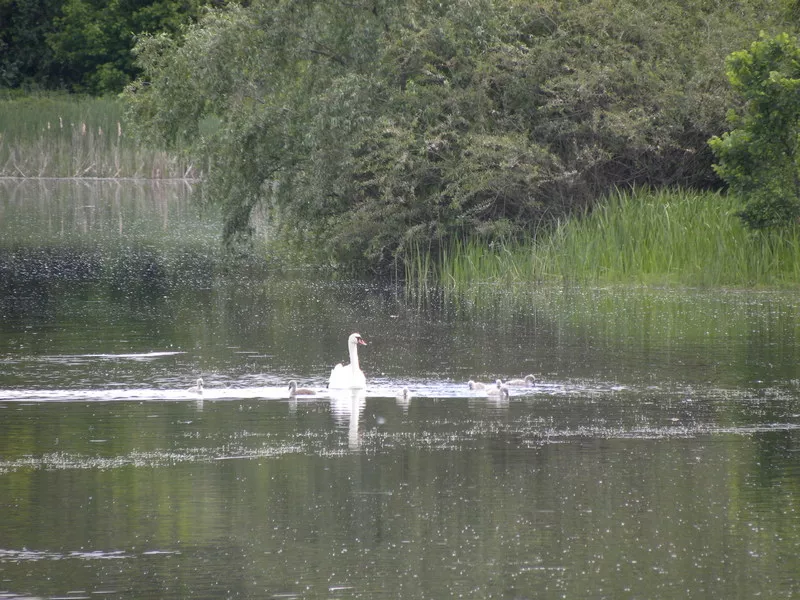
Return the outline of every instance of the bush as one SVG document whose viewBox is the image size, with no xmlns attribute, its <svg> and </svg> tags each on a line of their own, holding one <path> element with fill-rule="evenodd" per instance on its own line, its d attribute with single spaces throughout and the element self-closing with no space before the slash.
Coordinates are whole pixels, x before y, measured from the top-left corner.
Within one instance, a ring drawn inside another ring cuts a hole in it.
<svg viewBox="0 0 800 600">
<path fill-rule="evenodd" d="M 727 59 L 727 75 L 732 87 L 746 102 L 741 112 L 731 111 L 727 120 L 734 127 L 732 131 L 711 139 L 710 144 L 717 157 L 716 171 L 728 184 L 732 192 L 745 206 L 740 215 L 749 227 L 758 229 L 795 224 L 800 216 L 800 49 L 796 37 L 784 33 L 774 37 L 763 35 L 747 49 L 732 53 Z"/>
</svg>

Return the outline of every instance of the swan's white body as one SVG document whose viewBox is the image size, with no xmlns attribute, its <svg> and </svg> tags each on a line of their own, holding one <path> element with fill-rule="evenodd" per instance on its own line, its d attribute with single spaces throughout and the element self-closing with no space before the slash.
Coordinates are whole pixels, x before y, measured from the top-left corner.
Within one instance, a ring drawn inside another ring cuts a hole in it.
<svg viewBox="0 0 800 600">
<path fill-rule="evenodd" d="M 311 389 L 307 388 L 298 388 L 296 380 L 291 380 L 289 383 L 289 393 L 290 397 L 294 397 L 300 395 L 315 395 L 315 391 Z"/>
<path fill-rule="evenodd" d="M 328 387 L 335 389 L 366 389 L 366 380 L 364 374 L 360 368 L 357 349 L 358 345 L 367 345 L 358 333 L 352 333 L 348 339 L 348 348 L 350 361 L 350 365 L 338 364 L 332 369 Z"/>
<path fill-rule="evenodd" d="M 524 376 L 524 379 L 512 379 L 506 382 L 506 385 L 513 386 L 533 386 L 535 380 L 535 376 L 531 374 Z"/>
<path fill-rule="evenodd" d="M 202 394 L 203 392 L 203 383 L 204 383 L 202 378 L 198 378 L 195 386 L 190 387 L 187 392 L 198 394 Z"/>
</svg>

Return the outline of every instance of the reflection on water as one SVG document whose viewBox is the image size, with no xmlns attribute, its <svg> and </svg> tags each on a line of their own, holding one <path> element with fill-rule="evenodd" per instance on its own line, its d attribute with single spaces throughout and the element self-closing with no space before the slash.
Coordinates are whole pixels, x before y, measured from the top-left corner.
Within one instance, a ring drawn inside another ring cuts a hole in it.
<svg viewBox="0 0 800 600">
<path fill-rule="evenodd" d="M 706 411 L 683 407 L 651 409 L 664 425 L 639 425 L 635 395 L 620 399 L 614 409 L 623 417 L 614 423 L 586 397 L 548 401 L 535 395 L 515 398 L 501 411 L 484 399 L 413 398 L 406 414 L 393 398 L 355 398 L 359 436 L 354 439 L 348 406 L 325 400 L 278 400 L 207 401 L 201 412 L 190 402 L 41 403 L 34 406 L 4 405 L 5 432 L 38 428 L 36 448 L 2 449 L 3 456 L 18 455 L 3 465 L 5 519 L 0 525 L 5 550 L 0 555 L 4 576 L 17 592 L 63 595 L 70 589 L 114 589 L 129 596 L 176 597 L 186 594 L 171 586 L 174 576 L 209 594 L 326 596 L 333 585 L 349 587 L 351 596 L 392 597 L 411 580 L 410 596 L 473 592 L 484 597 L 511 590 L 524 595 L 554 587 L 570 590 L 569 596 L 590 597 L 599 586 L 609 596 L 624 595 L 626 588 L 653 597 L 695 596 L 710 586 L 721 596 L 757 595 L 768 581 L 785 581 L 780 596 L 791 596 L 797 536 L 795 511 L 797 431 L 777 424 L 723 430 L 698 426 Z M 156 587 L 144 571 L 158 573 Z"/>
<path fill-rule="evenodd" d="M 347 426 L 348 434 L 348 443 L 350 449 L 358 449 L 360 445 L 359 422 L 360 417 L 366 405 L 366 390 L 361 389 L 345 390 L 331 390 L 330 402 L 331 412 L 335 419 L 339 424 Z"/>
<path fill-rule="evenodd" d="M 150 192 L 98 187 L 90 197 L 61 190 L 53 195 L 0 185 L 0 347 L 0 597 L 118 597 L 387 598 L 794 597 L 800 595 L 797 575 L 800 424 L 800 301 L 793 294 L 719 291 L 520 288 L 506 293 L 483 289 L 472 298 L 407 298 L 402 289 L 378 282 L 330 281 L 309 273 L 255 273 L 225 263 L 207 224 L 182 193 L 161 198 L 158 210 L 150 210 Z M 358 330 L 371 342 L 360 361 L 369 385 L 361 392 L 327 390 L 331 366 L 347 358 L 342 339 Z M 537 376 L 534 386 L 512 385 L 508 399 L 469 389 L 466 382 L 520 379 L 530 372 Z M 290 379 L 314 390 L 314 395 L 289 397 Z M 188 391 L 199 377 L 205 382 L 202 394 Z"/>
</svg>

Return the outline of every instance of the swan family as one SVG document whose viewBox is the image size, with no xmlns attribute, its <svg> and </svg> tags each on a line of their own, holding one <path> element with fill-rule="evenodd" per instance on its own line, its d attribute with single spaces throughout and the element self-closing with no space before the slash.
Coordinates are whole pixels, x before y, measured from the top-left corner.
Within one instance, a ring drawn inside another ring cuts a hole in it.
<svg viewBox="0 0 800 600">
<path fill-rule="evenodd" d="M 530 387 L 535 386 L 536 378 L 533 374 L 529 374 L 522 378 L 513 378 L 504 382 L 500 379 L 497 379 L 494 384 L 490 384 L 468 380 L 468 388 L 473 391 L 482 392 L 490 397 L 499 397 L 500 400 L 508 400 L 510 396 L 510 387 Z"/>
<path fill-rule="evenodd" d="M 332 390 L 366 390 L 366 378 L 360 367 L 358 352 L 358 347 L 367 344 L 359 333 L 353 333 L 348 337 L 347 344 L 350 364 L 338 363 L 331 371 L 328 384 L 328 388 Z M 496 380 L 494 384 L 488 384 L 471 380 L 467 381 L 470 390 L 483 392 L 488 396 L 498 396 L 502 399 L 507 399 L 510 394 L 509 387 L 533 386 L 536 380 L 535 376 L 530 374 L 522 378 L 511 379 L 505 382 L 500 379 Z M 290 398 L 317 395 L 314 389 L 298 387 L 297 381 L 290 380 L 288 386 Z M 188 389 L 189 393 L 203 394 L 203 378 L 198 378 L 195 386 Z M 408 388 L 404 387 L 397 399 L 407 400 L 411 397 Z"/>
<path fill-rule="evenodd" d="M 500 379 L 497 379 L 494 384 L 490 384 L 469 380 L 468 385 L 469 389 L 475 391 L 486 391 L 491 394 L 494 390 L 504 387 L 532 387 L 536 380 L 535 375 L 529 374 L 522 378 L 513 378 L 504 382 Z"/>
<path fill-rule="evenodd" d="M 501 399 L 508 399 L 510 395 L 508 384 L 499 379 L 497 379 L 494 385 L 477 382 L 471 379 L 468 383 L 469 389 L 475 391 L 483 391 L 487 396 L 498 397 Z"/>
</svg>

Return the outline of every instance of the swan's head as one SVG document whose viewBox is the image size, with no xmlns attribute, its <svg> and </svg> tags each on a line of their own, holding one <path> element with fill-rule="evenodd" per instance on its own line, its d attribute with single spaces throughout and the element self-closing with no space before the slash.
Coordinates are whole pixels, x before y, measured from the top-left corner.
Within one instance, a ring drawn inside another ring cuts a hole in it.
<svg viewBox="0 0 800 600">
<path fill-rule="evenodd" d="M 476 389 L 476 382 L 472 380 L 469 380 L 468 382 L 468 386 L 470 390 L 472 390 Z"/>
<path fill-rule="evenodd" d="M 527 384 L 532 385 L 534 384 L 536 380 L 534 375 L 530 374 L 526 375 L 524 379 Z"/>
<path fill-rule="evenodd" d="M 202 378 L 198 378 L 196 384 L 197 388 L 200 390 L 204 389 L 203 388 L 203 385 L 204 383 Z"/>
<path fill-rule="evenodd" d="M 359 333 L 354 333 L 349 336 L 348 341 L 348 345 L 352 346 L 361 345 L 366 345 L 366 343 L 363 339 Z"/>
<path fill-rule="evenodd" d="M 501 379 L 497 379 L 496 381 L 496 385 L 498 389 L 500 389 L 504 387 Z"/>
<path fill-rule="evenodd" d="M 289 384 L 288 385 L 288 389 L 292 392 L 296 391 L 297 387 L 297 382 L 294 380 L 290 380 Z"/>
</svg>

